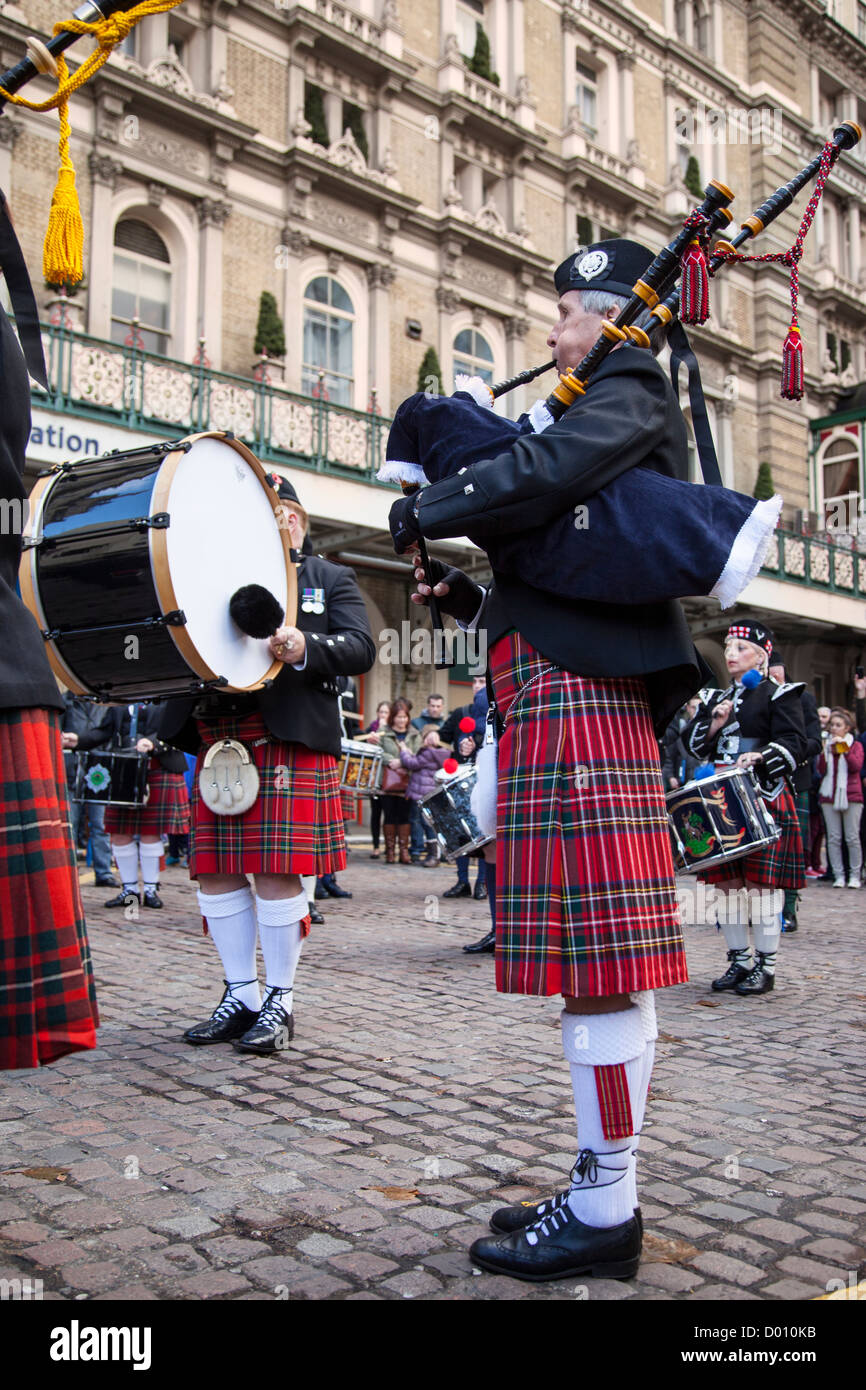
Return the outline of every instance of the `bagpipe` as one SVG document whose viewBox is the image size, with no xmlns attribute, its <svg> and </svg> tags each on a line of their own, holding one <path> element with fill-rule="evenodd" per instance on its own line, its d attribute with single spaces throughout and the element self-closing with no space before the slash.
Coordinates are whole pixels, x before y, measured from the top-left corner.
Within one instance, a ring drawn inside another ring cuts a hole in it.
<svg viewBox="0 0 866 1390">
<path fill-rule="evenodd" d="M 860 127 L 847 120 L 803 169 L 762 203 L 731 240 L 718 240 L 711 252 L 709 239 L 729 226 L 732 191 L 714 180 L 671 241 L 649 262 L 616 318 L 603 324 L 598 339 L 577 367 L 563 373 L 551 394 L 515 423 L 481 407 L 552 368 L 551 362 L 491 387 L 475 378 L 450 398 L 416 393 L 396 410 L 380 480 L 400 482 L 405 493 L 446 478 L 475 463 L 507 451 L 518 438 L 556 424 L 572 408 L 580 412 L 592 378 L 610 353 L 622 345 L 647 351 L 669 341 L 674 390 L 682 363 L 688 365 L 695 431 L 705 484 L 701 487 L 647 468 L 633 467 L 588 499 L 589 526 L 579 529 L 571 512 L 535 532 L 478 538 L 495 571 L 514 574 L 532 586 L 573 600 L 639 605 L 693 596 L 714 596 L 728 608 L 759 571 L 781 511 L 781 496 L 762 502 L 723 486 L 700 388 L 698 366 L 680 322 L 702 324 L 709 315 L 709 281 L 726 265 L 743 261 L 783 263 L 790 270 L 792 319 L 784 344 L 781 394 L 796 400 L 803 394 L 803 349 L 797 320 L 798 268 L 804 241 L 831 169 L 843 150 L 852 148 L 861 138 Z M 752 257 L 738 250 L 778 217 L 816 174 L 818 179 L 791 249 Z M 431 596 L 431 618 L 440 626 Z M 426 547 L 421 543 L 421 560 L 426 569 Z"/>
</svg>

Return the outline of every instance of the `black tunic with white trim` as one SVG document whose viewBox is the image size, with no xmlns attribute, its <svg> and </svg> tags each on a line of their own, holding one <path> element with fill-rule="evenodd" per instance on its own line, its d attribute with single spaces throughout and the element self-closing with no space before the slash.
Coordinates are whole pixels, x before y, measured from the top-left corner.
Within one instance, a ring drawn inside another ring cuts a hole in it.
<svg viewBox="0 0 866 1390">
<path fill-rule="evenodd" d="M 801 700 L 803 683 L 778 684 L 765 677 L 758 685 L 749 689 L 736 682 L 724 690 L 703 689 L 699 692 L 701 704 L 693 720 L 683 731 L 681 737 L 686 748 L 700 759 L 735 765 L 741 753 L 755 751 L 763 753 L 763 760 L 756 765 L 755 772 L 766 796 L 774 800 L 807 753 L 807 738 Z M 733 707 L 726 721 L 714 737 L 710 737 L 709 730 L 715 707 L 724 700 L 732 700 Z"/>
</svg>

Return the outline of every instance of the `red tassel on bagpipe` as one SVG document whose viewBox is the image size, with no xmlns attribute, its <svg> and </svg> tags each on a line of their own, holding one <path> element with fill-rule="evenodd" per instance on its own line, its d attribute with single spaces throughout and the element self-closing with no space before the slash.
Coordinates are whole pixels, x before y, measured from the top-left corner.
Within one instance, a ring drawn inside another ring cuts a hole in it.
<svg viewBox="0 0 866 1390">
<path fill-rule="evenodd" d="M 680 303 L 680 317 L 682 322 L 697 325 L 703 324 L 709 316 L 709 279 L 705 254 L 699 240 L 695 238 L 689 245 L 683 258 Z"/>
<path fill-rule="evenodd" d="M 802 340 L 797 322 L 792 321 L 783 346 L 783 357 L 781 379 L 781 394 L 783 398 L 791 400 L 801 400 L 804 393 L 804 357 Z"/>
</svg>

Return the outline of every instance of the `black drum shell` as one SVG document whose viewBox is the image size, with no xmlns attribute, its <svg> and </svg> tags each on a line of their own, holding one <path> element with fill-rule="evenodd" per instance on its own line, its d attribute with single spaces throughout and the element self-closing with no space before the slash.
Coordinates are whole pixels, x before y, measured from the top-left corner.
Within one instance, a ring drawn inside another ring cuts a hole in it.
<svg viewBox="0 0 866 1390">
<path fill-rule="evenodd" d="M 131 458 L 128 454 L 81 464 L 57 477 L 44 500 L 40 531 L 43 539 L 36 556 L 36 583 L 47 629 L 54 634 L 58 655 L 88 691 L 125 702 L 142 691 L 142 672 L 147 671 L 146 692 L 150 697 L 191 688 L 195 679 L 165 626 L 139 626 L 161 615 L 151 564 L 148 526 L 138 532 L 126 523 L 152 516 L 152 496 L 163 457 Z M 62 629 L 88 629 L 66 637 Z"/>
</svg>

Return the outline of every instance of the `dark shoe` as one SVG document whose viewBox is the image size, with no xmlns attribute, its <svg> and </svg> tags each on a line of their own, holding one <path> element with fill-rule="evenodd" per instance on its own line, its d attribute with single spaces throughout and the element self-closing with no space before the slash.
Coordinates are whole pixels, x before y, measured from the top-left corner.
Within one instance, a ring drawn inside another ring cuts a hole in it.
<svg viewBox="0 0 866 1390">
<path fill-rule="evenodd" d="M 315 888 L 314 896 L 316 900 L 324 900 L 330 896 L 325 887 L 321 878 L 317 878 Z"/>
<path fill-rule="evenodd" d="M 524 1202 L 497 1210 L 490 1219 L 490 1229 L 499 1234 L 509 1234 L 516 1230 L 523 1229 L 556 1210 L 567 1200 L 570 1190 L 564 1190 L 539 1203 Z M 643 1232 L 642 1212 L 640 1207 L 635 1207 L 634 1214 L 642 1238 Z"/>
<path fill-rule="evenodd" d="M 171 867 L 178 866 L 181 862 L 180 856 L 166 855 L 165 860 L 166 867 Z"/>
<path fill-rule="evenodd" d="M 354 895 L 340 887 L 334 874 L 322 875 L 321 882 L 327 895 L 334 898 L 340 898 L 351 899 Z"/>
<path fill-rule="evenodd" d="M 720 977 L 712 981 L 711 987 L 713 991 L 717 992 L 734 989 L 748 976 L 749 970 L 737 963 L 737 950 L 728 950 L 727 957 L 730 963 L 725 973 Z"/>
<path fill-rule="evenodd" d="M 155 890 L 149 889 L 144 891 L 143 900 L 144 907 L 155 909 L 162 909 L 164 905 Z"/>
<path fill-rule="evenodd" d="M 574 1216 L 567 1202 L 537 1222 L 499 1238 L 484 1237 L 474 1242 L 469 1252 L 473 1263 L 491 1272 L 533 1282 L 584 1275 L 622 1279 L 633 1278 L 639 1266 L 642 1240 L 639 1225 L 634 1216 L 627 1221 L 611 1228 L 596 1228 L 585 1225 Z"/>
<path fill-rule="evenodd" d="M 111 908 L 124 907 L 131 904 L 134 900 L 141 904 L 141 896 L 137 891 L 123 890 L 113 898 L 104 903 L 104 907 Z"/>
<path fill-rule="evenodd" d="M 459 881 L 441 895 L 448 899 L 472 897 L 472 891 L 468 882 Z"/>
<path fill-rule="evenodd" d="M 378 847 L 370 853 L 369 858 L 374 860 L 378 860 L 381 856 Z"/>
<path fill-rule="evenodd" d="M 118 880 L 111 875 L 96 877 L 94 881 L 94 886 L 105 887 L 117 887 L 121 886 Z"/>
<path fill-rule="evenodd" d="M 488 899 L 486 883 L 477 879 L 476 881 L 473 893 L 474 899 L 479 901 Z"/>
<path fill-rule="evenodd" d="M 232 996 L 231 991 L 233 987 L 224 981 L 226 988 L 219 1004 L 209 1019 L 198 1025 L 193 1026 L 184 1032 L 183 1039 L 193 1045 L 204 1045 L 231 1041 L 247 1032 L 259 1017 L 258 1013 L 251 1010 Z"/>
<path fill-rule="evenodd" d="M 479 941 L 471 945 L 462 948 L 464 953 L 470 954 L 487 953 L 494 953 L 495 949 L 495 933 L 492 929 Z"/>
<path fill-rule="evenodd" d="M 256 1021 L 233 1045 L 236 1050 L 264 1055 L 270 1055 L 287 1049 L 294 1035 L 294 1016 L 286 1011 L 278 1001 L 284 991 L 274 988 L 269 991 Z"/>
<path fill-rule="evenodd" d="M 427 852 L 426 856 L 422 862 L 422 867 L 427 867 L 434 868 L 439 866 L 439 860 L 438 851 L 434 848 Z"/>
<path fill-rule="evenodd" d="M 775 975 L 764 970 L 762 955 L 759 951 L 755 964 L 743 981 L 736 986 L 735 991 L 740 996 L 765 994 L 774 990 Z"/>
<path fill-rule="evenodd" d="M 313 902 L 308 903 L 310 922 L 314 925 L 319 925 L 324 924 L 325 920 L 324 916 L 319 911 Z"/>
<path fill-rule="evenodd" d="M 788 915 L 783 913 L 782 924 L 782 932 L 786 934 L 795 933 L 798 929 L 798 923 L 796 913 Z"/>
</svg>

